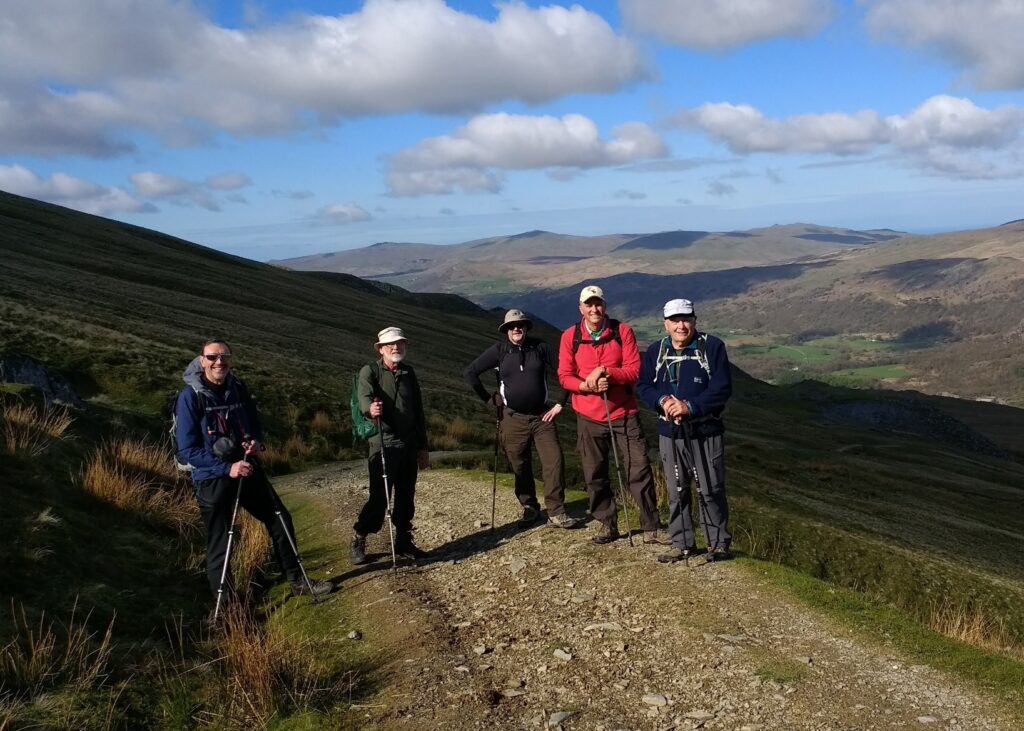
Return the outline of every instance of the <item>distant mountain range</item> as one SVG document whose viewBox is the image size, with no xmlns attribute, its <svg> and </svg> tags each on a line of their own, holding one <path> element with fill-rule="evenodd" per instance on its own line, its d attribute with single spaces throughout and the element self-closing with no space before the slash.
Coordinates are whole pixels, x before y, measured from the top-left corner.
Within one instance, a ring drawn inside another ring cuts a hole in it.
<svg viewBox="0 0 1024 731">
<path fill-rule="evenodd" d="M 643 334 L 653 337 L 660 329 L 659 307 L 668 299 L 683 296 L 695 300 L 704 326 L 735 331 L 738 338 L 771 337 L 777 342 L 804 341 L 814 335 L 860 335 L 902 346 L 882 359 L 907 368 L 895 385 L 977 397 L 994 396 L 1011 403 L 1024 404 L 1024 221 L 1015 221 L 989 229 L 917 237 L 889 230 L 858 231 L 797 223 L 741 232 L 674 231 L 650 234 L 577 237 L 537 231 L 446 246 L 391 243 L 279 262 L 290 268 L 344 271 L 416 289 L 457 292 L 486 307 L 519 307 L 562 328 L 576 319 L 577 294 L 582 283 L 596 282 L 606 289 L 613 315 L 638 323 Z M 759 369 L 738 359 L 764 378 L 789 364 L 773 361 L 774 372 Z"/>
</svg>

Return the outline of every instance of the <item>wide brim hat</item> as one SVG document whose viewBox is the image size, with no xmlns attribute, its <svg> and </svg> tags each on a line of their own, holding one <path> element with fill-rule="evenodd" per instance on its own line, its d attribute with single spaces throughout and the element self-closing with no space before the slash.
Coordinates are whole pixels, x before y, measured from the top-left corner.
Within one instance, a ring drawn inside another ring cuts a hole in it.
<svg viewBox="0 0 1024 731">
<path fill-rule="evenodd" d="M 521 322 L 527 331 L 533 326 L 532 320 L 523 311 L 516 309 L 510 309 L 505 315 L 503 323 L 498 328 L 500 332 L 505 333 L 513 325 Z"/>
<path fill-rule="evenodd" d="M 406 341 L 408 340 L 401 328 L 397 327 L 387 327 L 380 331 L 377 336 L 376 347 L 401 341 Z"/>
</svg>

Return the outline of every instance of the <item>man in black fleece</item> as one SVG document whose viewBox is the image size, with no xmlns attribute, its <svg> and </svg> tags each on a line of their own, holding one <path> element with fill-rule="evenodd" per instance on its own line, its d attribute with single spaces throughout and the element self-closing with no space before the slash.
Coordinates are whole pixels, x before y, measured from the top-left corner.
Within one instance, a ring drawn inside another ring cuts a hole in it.
<svg viewBox="0 0 1024 731">
<path fill-rule="evenodd" d="M 555 422 L 567 399 L 565 392 L 557 402 L 549 402 L 545 371 L 557 372 L 557 359 L 546 343 L 525 333 L 532 328 L 532 322 L 521 310 L 508 311 L 499 329 L 502 338 L 471 363 L 464 373 L 465 380 L 483 401 L 493 404 L 499 412 L 499 439 L 515 474 L 515 493 L 524 511 L 519 525 L 526 526 L 538 521 L 541 516 L 532 469 L 531 445 L 535 445 L 541 460 L 544 485 L 544 496 L 549 524 L 563 528 L 577 527 L 578 521 L 566 514 L 564 503 L 564 462 Z M 498 371 L 499 391 L 491 396 L 480 381 L 480 374 L 493 369 Z"/>
</svg>

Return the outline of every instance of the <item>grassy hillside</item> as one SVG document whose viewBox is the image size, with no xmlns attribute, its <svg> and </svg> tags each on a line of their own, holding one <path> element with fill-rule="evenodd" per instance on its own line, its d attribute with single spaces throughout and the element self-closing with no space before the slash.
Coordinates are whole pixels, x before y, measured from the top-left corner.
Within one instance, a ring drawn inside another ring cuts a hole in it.
<svg viewBox="0 0 1024 731">
<path fill-rule="evenodd" d="M 190 703 L 227 713 L 222 701 L 203 695 L 200 665 L 221 651 L 207 642 L 191 642 L 178 672 L 145 674 L 149 684 L 130 681 L 133 673 L 168 660 L 165 620 L 175 612 L 194 622 L 206 607 L 195 556 L 195 535 L 83 493 L 81 476 L 96 448 L 113 437 L 155 435 L 163 425 L 158 408 L 180 382 L 180 372 L 208 335 L 226 336 L 235 346 L 237 367 L 258 395 L 278 460 L 301 463 L 353 455 L 345 413 L 352 374 L 369 358 L 374 333 L 386 324 L 402 324 L 410 334 L 410 357 L 424 384 L 436 446 L 469 451 L 468 464 L 489 463 L 493 422 L 461 381 L 462 368 L 494 339 L 500 318 L 454 296 L 415 294 L 341 274 L 296 272 L 232 257 L 150 231 L 12 196 L 0 195 L 0 353 L 18 352 L 40 359 L 67 376 L 87 402 L 70 432 L 40 455 L 0 451 L 6 509 L 0 528 L 20 549 L 4 553 L 0 577 L 33 624 L 42 612 L 65 622 L 76 595 L 94 614 L 88 625 L 96 649 L 115 611 L 121 673 L 101 692 L 108 701 L 119 687 L 125 695 L 114 728 L 152 721 L 138 709 L 160 707 L 161 718 L 194 717 Z M 748 555 L 797 567 L 808 574 L 861 591 L 947 634 L 1014 657 L 1024 653 L 1024 563 L 1018 551 L 1024 532 L 1023 412 L 1018 409 L 907 394 L 851 390 L 810 383 L 775 388 L 736 371 L 736 393 L 728 414 L 728 469 L 738 547 Z M 22 632 L 13 612 L 0 610 L 0 644 Z M 570 417 L 560 429 L 570 460 L 575 451 Z M 159 679 L 190 678 L 187 689 Z M 569 482 L 578 487 L 578 470 L 572 468 Z M 6 703 L 0 690 L 0 729 Z"/>
</svg>

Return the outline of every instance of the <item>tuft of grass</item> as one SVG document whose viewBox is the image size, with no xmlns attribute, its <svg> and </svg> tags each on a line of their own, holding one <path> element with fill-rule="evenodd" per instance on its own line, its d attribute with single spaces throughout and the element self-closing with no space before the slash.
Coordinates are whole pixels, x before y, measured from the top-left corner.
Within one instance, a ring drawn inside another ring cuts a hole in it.
<svg viewBox="0 0 1024 731">
<path fill-rule="evenodd" d="M 42 409 L 23 401 L 0 402 L 0 421 L 2 421 L 2 436 L 6 450 L 9 454 L 27 457 L 36 457 L 43 453 L 52 441 L 62 439 L 74 420 L 67 409 Z"/>
<path fill-rule="evenodd" d="M 791 685 L 805 678 L 809 672 L 807 666 L 795 659 L 781 658 L 775 658 L 759 664 L 754 670 L 754 674 L 764 680 L 780 684 Z"/>
<path fill-rule="evenodd" d="M 198 507 L 171 466 L 165 451 L 155 445 L 129 440 L 115 440 L 99 446 L 86 462 L 79 476 L 79 483 L 84 490 L 104 501 L 128 511 L 138 512 L 154 523 L 167 526 L 182 534 L 189 534 L 197 530 L 199 523 Z"/>
<path fill-rule="evenodd" d="M 985 650 L 1013 654 L 1019 659 L 1024 659 L 1024 651 L 1018 646 L 1014 647 L 1015 643 L 1007 630 L 1005 617 L 994 616 L 975 605 L 968 598 L 954 599 L 948 595 L 935 602 L 931 612 L 925 621 L 928 627 L 945 636 Z"/>
<path fill-rule="evenodd" d="M 325 436 L 331 434 L 334 429 L 330 415 L 326 411 L 317 410 L 311 420 L 309 427 L 312 432 Z"/>
<path fill-rule="evenodd" d="M 73 606 L 69 622 L 57 631 L 42 613 L 37 624 L 29 622 L 23 605 L 15 606 L 12 599 L 12 615 L 17 636 L 0 650 L 0 700 L 16 709 L 17 705 L 28 704 L 55 690 L 69 690 L 82 691 L 102 687 L 109 674 L 108 666 L 112 649 L 113 619 L 102 635 L 98 636 L 87 628 L 89 615 L 79 622 L 76 617 L 77 603 Z"/>
</svg>

